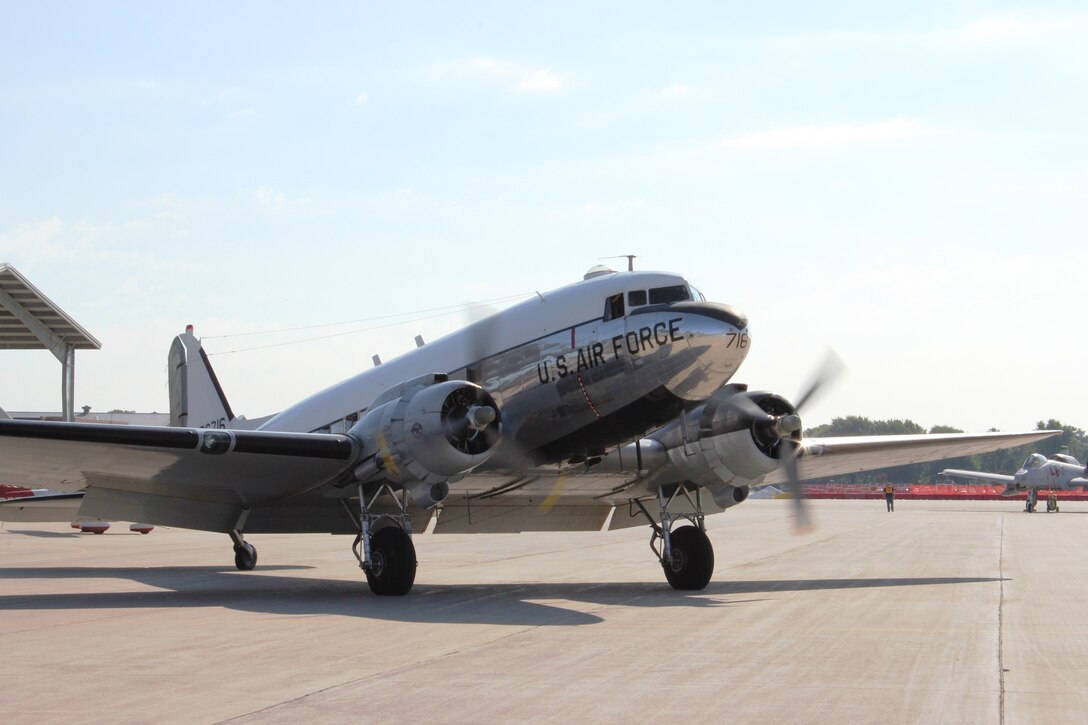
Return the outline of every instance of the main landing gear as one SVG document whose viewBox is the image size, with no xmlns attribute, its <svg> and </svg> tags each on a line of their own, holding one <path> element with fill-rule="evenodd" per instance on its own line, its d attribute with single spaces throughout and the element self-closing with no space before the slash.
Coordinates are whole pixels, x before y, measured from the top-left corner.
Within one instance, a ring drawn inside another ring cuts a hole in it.
<svg viewBox="0 0 1088 725">
<path fill-rule="evenodd" d="M 1056 513 L 1060 511 L 1057 498 L 1055 494 L 1052 492 L 1048 495 L 1047 500 L 1046 509 L 1048 513 L 1052 512 Z"/>
<path fill-rule="evenodd" d="M 406 595 L 413 587 L 417 564 L 415 549 L 410 536 L 411 518 L 408 512 L 407 492 L 403 490 L 398 491 L 387 483 L 381 483 L 371 497 L 367 497 L 362 484 L 359 485 L 359 516 L 356 520 L 360 531 L 353 542 L 352 551 L 366 575 L 371 590 L 375 595 L 390 596 Z M 374 513 L 375 504 L 384 496 L 388 497 L 395 505 L 396 513 Z"/>
<path fill-rule="evenodd" d="M 1038 500 L 1038 489 L 1033 488 L 1029 492 L 1026 501 L 1025 511 L 1029 513 L 1035 512 Z"/>
<path fill-rule="evenodd" d="M 660 525 L 656 522 L 640 500 L 634 499 L 635 503 L 648 520 L 653 530 L 650 541 L 650 547 L 662 565 L 666 579 L 672 587 L 678 590 L 703 590 L 710 581 L 714 566 L 713 548 L 705 532 L 704 519 L 701 503 L 701 487 L 694 487 L 694 500 L 685 484 L 675 486 L 667 496 L 664 488 L 658 492 L 660 508 Z M 693 513 L 672 513 L 668 509 L 680 493 L 693 508 Z M 690 524 L 673 529 L 673 524 L 686 519 Z"/>
</svg>

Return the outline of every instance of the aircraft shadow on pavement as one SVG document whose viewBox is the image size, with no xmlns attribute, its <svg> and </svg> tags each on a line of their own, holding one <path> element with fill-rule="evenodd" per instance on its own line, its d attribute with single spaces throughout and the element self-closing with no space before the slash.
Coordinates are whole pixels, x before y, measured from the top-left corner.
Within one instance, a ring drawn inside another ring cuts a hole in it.
<svg viewBox="0 0 1088 725">
<path fill-rule="evenodd" d="M 0 567 L 0 579 L 125 579 L 157 588 L 149 591 L 115 591 L 0 595 L 0 611 L 35 610 L 176 608 L 221 607 L 240 611 L 285 615 L 337 615 L 398 622 L 540 626 L 569 626 L 601 623 L 602 616 L 540 601 L 555 600 L 630 607 L 728 607 L 770 599 L 721 599 L 715 597 L 797 591 L 998 582 L 1002 579 L 977 577 L 945 577 L 739 581 L 712 582 L 703 592 L 677 592 L 663 582 L 585 583 L 417 584 L 408 597 L 379 598 L 370 594 L 364 581 L 282 576 L 266 572 L 313 568 L 302 566 L 263 566 L 255 573 L 244 573 L 228 567 L 188 566 L 155 568 L 131 567 Z"/>
</svg>

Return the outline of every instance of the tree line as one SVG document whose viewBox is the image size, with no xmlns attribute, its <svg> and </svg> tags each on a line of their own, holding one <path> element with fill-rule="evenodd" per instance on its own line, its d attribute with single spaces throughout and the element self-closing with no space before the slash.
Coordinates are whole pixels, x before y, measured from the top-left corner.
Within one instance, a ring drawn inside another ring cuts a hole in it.
<svg viewBox="0 0 1088 725">
<path fill-rule="evenodd" d="M 964 469 L 1011 474 L 1018 469 L 1030 453 L 1038 452 L 1049 457 L 1058 453 L 1065 453 L 1085 464 L 1088 450 L 1088 434 L 1083 430 L 1054 419 L 1037 421 L 1034 430 L 1063 430 L 1062 434 L 1034 443 L 994 452 L 941 461 L 900 466 L 874 471 L 836 476 L 815 482 L 839 482 L 869 484 L 889 482 L 898 483 L 939 483 L 937 473 L 946 468 Z M 928 430 L 908 419 L 874 420 L 859 416 L 833 418 L 830 423 L 806 429 L 803 436 L 822 437 L 939 433 L 963 433 L 959 428 L 943 425 L 935 425 Z"/>
</svg>

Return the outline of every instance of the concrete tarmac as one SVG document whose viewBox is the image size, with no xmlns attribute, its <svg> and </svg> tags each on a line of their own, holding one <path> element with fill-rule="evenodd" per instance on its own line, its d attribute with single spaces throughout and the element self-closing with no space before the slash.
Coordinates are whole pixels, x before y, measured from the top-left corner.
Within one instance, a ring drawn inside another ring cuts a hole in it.
<svg viewBox="0 0 1088 725">
<path fill-rule="evenodd" d="M 1059 514 L 1024 513 L 1020 502 L 898 501 L 896 513 L 886 513 L 883 501 L 811 501 L 817 528 L 812 534 L 793 536 L 787 501 L 753 500 L 707 520 L 717 559 L 713 581 L 704 592 L 684 593 L 670 589 L 647 546 L 649 527 L 610 533 L 416 536 L 420 568 L 414 591 L 405 599 L 372 597 L 343 536 L 251 536 L 260 553 L 256 571 L 238 572 L 227 536 L 160 528 L 143 537 L 118 524 L 105 535 L 78 534 L 64 525 L 7 524 L 0 532 L 0 647 L 4 670 L 0 723 L 83 722 L 524 722 L 1028 723 L 1083 722 L 1088 707 L 1088 505 L 1067 502 Z"/>
</svg>

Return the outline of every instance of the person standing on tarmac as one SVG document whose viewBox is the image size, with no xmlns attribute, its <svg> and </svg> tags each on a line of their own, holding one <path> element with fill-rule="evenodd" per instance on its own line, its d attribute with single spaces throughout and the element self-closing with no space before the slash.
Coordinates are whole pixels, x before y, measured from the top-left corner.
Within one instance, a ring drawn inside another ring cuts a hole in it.
<svg viewBox="0 0 1088 725">
<path fill-rule="evenodd" d="M 884 488 L 885 498 L 888 512 L 894 512 L 894 486 L 889 482 Z"/>
</svg>

